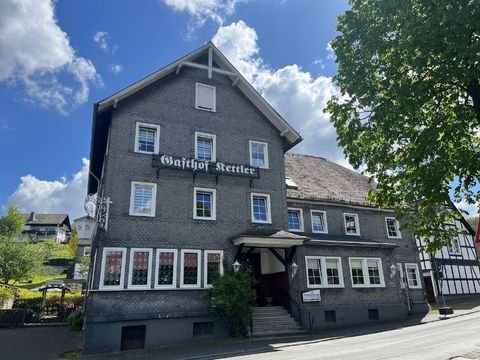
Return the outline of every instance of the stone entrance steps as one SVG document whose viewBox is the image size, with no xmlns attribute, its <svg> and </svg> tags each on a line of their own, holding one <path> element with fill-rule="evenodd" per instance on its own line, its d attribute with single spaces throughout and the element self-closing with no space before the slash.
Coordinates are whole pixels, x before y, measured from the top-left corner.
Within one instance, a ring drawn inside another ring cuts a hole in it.
<svg viewBox="0 0 480 360">
<path fill-rule="evenodd" d="M 275 335 L 298 334 L 306 333 L 306 330 L 294 320 L 284 306 L 269 306 L 267 307 L 253 307 L 252 324 L 252 336 L 268 336 Z"/>
</svg>

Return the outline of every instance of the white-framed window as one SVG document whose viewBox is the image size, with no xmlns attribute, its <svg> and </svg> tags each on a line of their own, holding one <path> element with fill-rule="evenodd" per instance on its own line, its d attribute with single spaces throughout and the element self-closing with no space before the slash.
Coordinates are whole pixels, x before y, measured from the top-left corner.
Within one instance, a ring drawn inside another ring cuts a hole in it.
<svg viewBox="0 0 480 360">
<path fill-rule="evenodd" d="M 340 288 L 344 287 L 343 273 L 342 269 L 341 258 L 337 257 L 305 256 L 307 276 L 307 288 Z"/>
<path fill-rule="evenodd" d="M 193 218 L 201 220 L 216 220 L 216 191 L 215 189 L 195 187 L 194 190 Z"/>
<path fill-rule="evenodd" d="M 397 238 L 397 239 L 401 238 L 401 234 L 399 228 L 400 228 L 399 223 L 395 218 L 391 217 L 385 217 L 385 221 L 387 236 L 389 238 Z"/>
<path fill-rule="evenodd" d="M 419 271 L 418 266 L 418 264 L 414 263 L 405 263 L 405 269 L 408 286 L 409 288 L 414 289 L 418 289 L 422 288 Z"/>
<path fill-rule="evenodd" d="M 86 246 L 85 248 L 84 246 L 83 252 L 83 256 L 89 256 L 91 252 L 91 248 L 90 246 Z"/>
<path fill-rule="evenodd" d="M 328 233 L 328 229 L 326 212 L 324 211 L 315 210 L 311 210 L 311 216 L 312 232 L 315 233 Z"/>
<path fill-rule="evenodd" d="M 156 261 L 155 278 L 155 282 L 154 287 L 159 289 L 172 288 L 176 288 L 177 266 L 177 249 L 156 249 Z"/>
<path fill-rule="evenodd" d="M 457 255 L 461 255 L 461 250 L 460 241 L 458 236 L 455 236 L 452 240 L 450 244 L 447 246 L 449 254 Z"/>
<path fill-rule="evenodd" d="M 126 248 L 105 247 L 103 250 L 101 271 L 99 289 L 104 290 L 114 290 L 123 289 L 124 287 L 125 266 L 126 260 Z"/>
<path fill-rule="evenodd" d="M 288 208 L 288 227 L 289 231 L 296 232 L 302 232 L 304 231 L 303 218 L 303 210 L 300 208 Z"/>
<path fill-rule="evenodd" d="M 360 230 L 359 223 L 358 214 L 350 213 L 344 213 L 344 219 L 345 233 L 348 235 L 354 235 L 359 236 L 360 234 Z"/>
<path fill-rule="evenodd" d="M 250 165 L 256 167 L 267 169 L 269 168 L 268 147 L 268 143 L 250 140 L 249 143 L 250 161 Z"/>
<path fill-rule="evenodd" d="M 268 194 L 255 193 L 251 193 L 251 216 L 252 222 L 257 223 L 271 223 L 271 212 L 270 195 Z"/>
<path fill-rule="evenodd" d="M 385 287 L 385 284 L 381 259 L 379 258 L 349 258 L 350 267 L 351 275 L 352 287 Z"/>
<path fill-rule="evenodd" d="M 205 133 L 199 132 L 195 132 L 195 159 L 201 160 L 216 161 L 216 135 Z"/>
<path fill-rule="evenodd" d="M 223 251 L 213 250 L 204 250 L 204 287 L 211 287 L 214 280 L 223 275 Z"/>
<path fill-rule="evenodd" d="M 196 83 L 196 89 L 195 108 L 197 109 L 209 111 L 214 112 L 216 111 L 216 88 L 213 86 L 200 83 Z"/>
<path fill-rule="evenodd" d="M 129 267 L 128 288 L 131 289 L 149 289 L 151 286 L 151 274 L 152 262 L 153 250 L 145 248 L 132 248 L 130 251 L 130 260 Z"/>
<path fill-rule="evenodd" d="M 146 216 L 155 217 L 156 197 L 157 184 L 153 183 L 135 182 L 131 182 L 131 189 L 130 206 L 129 215 L 138 216 Z"/>
<path fill-rule="evenodd" d="M 136 123 L 135 142 L 135 147 L 134 151 L 138 153 L 151 154 L 159 154 L 159 149 L 160 127 L 159 125 L 138 122 Z"/>
<path fill-rule="evenodd" d="M 200 288 L 201 284 L 201 278 L 200 280 L 201 272 L 201 250 L 195 250 L 181 249 L 181 268 L 180 283 L 180 287 L 185 288 Z"/>
</svg>

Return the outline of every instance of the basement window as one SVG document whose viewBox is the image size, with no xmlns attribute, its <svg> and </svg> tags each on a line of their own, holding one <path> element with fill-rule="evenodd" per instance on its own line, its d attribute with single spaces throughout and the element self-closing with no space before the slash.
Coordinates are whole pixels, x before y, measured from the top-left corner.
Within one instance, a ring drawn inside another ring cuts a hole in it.
<svg viewBox="0 0 480 360">
<path fill-rule="evenodd" d="M 214 322 L 194 322 L 193 325 L 193 337 L 195 337 L 207 335 L 213 335 L 214 331 Z"/>
<path fill-rule="evenodd" d="M 328 310 L 324 312 L 325 316 L 325 322 L 336 322 L 336 314 L 335 310 Z"/>
<path fill-rule="evenodd" d="M 130 350 L 140 349 L 144 349 L 145 345 L 145 341 L 146 327 L 144 324 L 139 326 L 128 326 L 122 327 L 121 340 L 121 351 Z"/>
<path fill-rule="evenodd" d="M 379 320 L 379 314 L 378 309 L 368 309 L 368 319 L 371 320 Z"/>
</svg>

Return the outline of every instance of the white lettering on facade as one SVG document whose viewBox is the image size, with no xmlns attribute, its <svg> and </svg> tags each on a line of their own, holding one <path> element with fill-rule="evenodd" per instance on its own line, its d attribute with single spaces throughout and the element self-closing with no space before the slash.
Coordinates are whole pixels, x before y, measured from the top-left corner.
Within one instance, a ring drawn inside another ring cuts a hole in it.
<svg viewBox="0 0 480 360">
<path fill-rule="evenodd" d="M 160 163 L 164 166 L 168 167 L 172 167 L 183 170 L 190 170 L 194 172 L 198 170 L 206 171 L 206 173 L 210 172 L 222 174 L 223 173 L 236 174 L 234 173 L 256 176 L 256 168 L 251 167 L 243 165 L 229 164 L 221 163 L 223 162 L 210 163 L 210 161 L 200 161 L 196 159 L 191 159 L 183 157 L 181 158 L 176 158 L 172 156 L 168 155 L 160 155 Z M 210 164 L 214 165 L 214 167 L 210 167 Z"/>
</svg>

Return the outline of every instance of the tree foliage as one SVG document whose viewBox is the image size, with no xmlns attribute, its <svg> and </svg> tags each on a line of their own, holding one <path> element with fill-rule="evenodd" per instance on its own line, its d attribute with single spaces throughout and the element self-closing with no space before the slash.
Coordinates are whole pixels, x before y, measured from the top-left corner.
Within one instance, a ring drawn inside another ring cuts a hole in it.
<svg viewBox="0 0 480 360">
<path fill-rule="evenodd" d="M 40 248 L 23 242 L 11 241 L 7 239 L 0 239 L 0 282 L 7 284 L 11 282 L 15 283 L 19 281 L 28 279 L 34 276 L 41 268 L 43 259 L 43 255 Z"/>
<path fill-rule="evenodd" d="M 445 230 L 444 223 L 450 223 L 458 214 L 450 204 L 450 194 L 455 202 L 464 199 L 470 204 L 480 200 L 480 193 L 476 190 L 480 174 L 480 1 L 460 0 L 350 0 L 351 9 L 339 17 L 337 28 L 340 34 L 331 42 L 338 62 L 338 75 L 334 78 L 343 95 L 330 99 L 326 111 L 331 112 L 331 119 L 337 131 L 338 140 L 351 164 L 356 168 L 363 166 L 378 181 L 377 192 L 370 194 L 370 199 L 382 207 L 395 208 L 398 217 L 408 219 L 407 227 L 417 235 L 429 240 L 428 250 L 434 250 L 449 242 L 456 229 Z"/>
<path fill-rule="evenodd" d="M 87 280 L 88 276 L 88 273 L 90 265 L 90 256 L 83 256 L 81 259 L 80 265 L 79 268 L 79 275 L 81 279 Z"/>
<path fill-rule="evenodd" d="M 25 225 L 25 221 L 24 217 L 19 210 L 15 205 L 11 205 L 8 209 L 6 215 L 0 218 L 0 237 L 11 238 L 18 236 L 22 233 Z"/>
<path fill-rule="evenodd" d="M 78 246 L 78 240 L 79 240 L 77 231 L 75 225 L 72 229 L 68 243 L 68 248 L 69 254 L 73 257 L 77 256 L 76 255 L 77 250 Z"/>
<path fill-rule="evenodd" d="M 15 206 L 10 206 L 5 216 L 0 218 L 0 282 L 7 284 L 29 278 L 35 275 L 42 265 L 43 255 L 39 248 L 26 243 L 20 242 L 16 239 L 22 232 L 26 221 Z"/>
<path fill-rule="evenodd" d="M 215 316 L 221 320 L 225 321 L 228 325 L 232 336 L 245 336 L 252 316 L 252 306 L 255 300 L 254 280 L 251 272 L 247 269 L 243 268 L 237 272 L 232 272 L 225 274 L 214 281 L 210 290 L 211 308 Z"/>
</svg>

